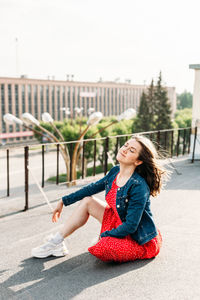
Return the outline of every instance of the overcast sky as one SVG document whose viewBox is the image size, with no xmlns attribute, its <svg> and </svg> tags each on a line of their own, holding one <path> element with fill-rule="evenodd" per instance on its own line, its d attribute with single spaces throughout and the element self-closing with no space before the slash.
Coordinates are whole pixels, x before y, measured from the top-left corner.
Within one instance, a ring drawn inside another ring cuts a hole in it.
<svg viewBox="0 0 200 300">
<path fill-rule="evenodd" d="M 200 63 L 200 0 L 194 0 L 136 0 L 22 0 L 0 0 L 0 77 L 16 76 L 22 74 L 27 74 L 29 78 L 46 78 L 53 75 L 57 79 L 66 80 L 66 74 L 74 74 L 74 80 L 87 81 L 98 81 L 101 76 L 103 80 L 112 81 L 119 77 L 122 82 L 129 78 L 133 84 L 149 84 L 153 77 L 156 81 L 160 70 L 163 75 L 163 81 L 169 86 L 175 86 L 178 94 L 186 90 L 193 92 L 194 71 L 189 69 L 189 64 Z"/>
</svg>

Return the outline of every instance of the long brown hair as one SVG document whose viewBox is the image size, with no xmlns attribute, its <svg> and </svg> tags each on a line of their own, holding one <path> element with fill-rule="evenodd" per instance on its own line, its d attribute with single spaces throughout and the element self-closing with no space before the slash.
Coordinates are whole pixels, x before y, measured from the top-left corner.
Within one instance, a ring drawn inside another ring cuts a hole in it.
<svg viewBox="0 0 200 300">
<path fill-rule="evenodd" d="M 160 193 L 161 188 L 164 180 L 168 178 L 169 176 L 169 172 L 163 167 L 159 161 L 160 156 L 156 149 L 154 145 L 149 139 L 144 136 L 140 135 L 133 135 L 132 138 L 136 140 L 141 145 L 142 149 L 139 154 L 139 155 L 138 159 L 144 162 L 136 168 L 136 172 L 145 179 L 150 189 L 150 193 L 153 197 Z"/>
</svg>

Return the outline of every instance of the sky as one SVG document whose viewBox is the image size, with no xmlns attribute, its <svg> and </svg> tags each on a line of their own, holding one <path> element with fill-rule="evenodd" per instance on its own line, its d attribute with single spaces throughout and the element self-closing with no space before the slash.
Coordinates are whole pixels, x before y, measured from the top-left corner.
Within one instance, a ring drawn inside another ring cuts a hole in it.
<svg viewBox="0 0 200 300">
<path fill-rule="evenodd" d="M 37 78 L 46 79 L 55 75 L 55 80 L 66 80 L 66 74 L 74 74 L 74 81 L 98 81 L 101 77 L 104 82 L 117 80 L 121 83 L 128 79 L 134 84 L 150 84 L 152 79 L 157 80 L 160 71 L 162 72 L 163 84 L 175 87 L 178 94 L 185 90 L 193 92 L 194 76 L 194 70 L 189 69 L 189 64 L 200 64 L 200 26 L 199 22 L 200 0 L 170 0 L 166 1 L 160 0 L 48 0 L 0 0 L 0 77 L 15 77 L 24 74 L 31 78 Z"/>
</svg>

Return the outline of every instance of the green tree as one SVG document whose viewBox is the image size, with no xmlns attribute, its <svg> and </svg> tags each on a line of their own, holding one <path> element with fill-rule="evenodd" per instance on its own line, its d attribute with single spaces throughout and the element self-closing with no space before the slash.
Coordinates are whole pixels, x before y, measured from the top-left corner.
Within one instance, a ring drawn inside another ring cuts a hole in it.
<svg viewBox="0 0 200 300">
<path fill-rule="evenodd" d="M 154 124 L 156 112 L 156 102 L 155 91 L 154 80 L 152 79 L 151 83 L 147 91 L 147 97 L 149 112 L 149 118 L 148 116 L 149 122 L 149 130 L 154 130 Z"/>
<path fill-rule="evenodd" d="M 141 97 L 139 109 L 134 125 L 134 130 L 137 132 L 147 131 L 151 130 L 152 120 L 152 110 L 149 104 L 148 97 L 148 95 L 147 95 L 143 92 Z"/>
<path fill-rule="evenodd" d="M 162 85 L 162 76 L 160 71 L 159 77 L 157 83 L 155 87 L 154 97 L 155 109 L 155 118 L 154 129 L 157 130 L 169 129 L 172 128 L 171 115 L 171 106 L 169 102 L 169 100 L 167 96 L 167 91 Z"/>
<path fill-rule="evenodd" d="M 181 128 L 190 127 L 192 122 L 192 109 L 190 108 L 186 108 L 182 110 L 178 110 L 175 114 L 175 118 L 174 121 L 177 125 L 178 128 Z"/>
<path fill-rule="evenodd" d="M 192 108 L 192 105 L 193 97 L 191 93 L 186 91 L 186 89 L 183 93 L 179 94 L 177 94 L 177 109 L 180 110 L 187 108 Z"/>
</svg>

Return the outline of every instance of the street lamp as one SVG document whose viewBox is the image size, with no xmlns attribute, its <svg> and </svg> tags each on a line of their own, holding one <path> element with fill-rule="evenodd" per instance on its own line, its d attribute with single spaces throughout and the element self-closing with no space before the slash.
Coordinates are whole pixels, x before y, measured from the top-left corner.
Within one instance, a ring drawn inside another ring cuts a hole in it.
<svg viewBox="0 0 200 300">
<path fill-rule="evenodd" d="M 3 118 L 4 122 L 11 125 L 17 124 L 22 126 L 34 132 L 42 136 L 44 135 L 39 131 L 36 130 L 32 128 L 26 124 L 20 119 L 9 113 L 8 113 L 3 116 Z M 51 141 L 52 141 L 49 137 L 47 138 Z M 36 118 L 35 121 L 36 122 L 37 122 Z"/>
<path fill-rule="evenodd" d="M 136 110 L 132 108 L 130 108 L 128 109 L 122 113 L 116 118 L 118 119 L 111 122 L 111 123 L 104 127 L 99 130 L 90 137 L 91 138 L 105 129 L 116 123 L 117 123 L 123 120 L 128 120 L 134 118 L 136 115 Z"/>
<path fill-rule="evenodd" d="M 59 136 L 64 143 L 65 141 L 63 135 L 61 133 L 56 126 L 55 127 L 54 121 L 50 114 L 48 112 L 44 112 L 42 115 L 42 121 L 46 123 L 50 123 Z"/>
<path fill-rule="evenodd" d="M 4 115 L 3 118 L 3 119 L 5 123 L 13 125 L 14 124 L 23 125 L 23 124 L 22 120 L 21 120 L 13 115 L 9 113 L 8 113 Z"/>
<path fill-rule="evenodd" d="M 69 107 L 65 108 L 67 107 L 61 107 L 60 110 L 65 112 L 65 115 L 69 115 L 70 113 Z"/>
<path fill-rule="evenodd" d="M 77 114 L 80 114 L 82 112 L 83 108 L 84 107 L 75 107 L 74 109 Z"/>
<path fill-rule="evenodd" d="M 103 118 L 103 114 L 100 112 L 96 112 L 92 113 L 89 117 L 88 122 L 87 120 L 87 124 L 91 126 L 94 125 L 98 124 L 101 119 Z"/>
<path fill-rule="evenodd" d="M 88 110 L 88 115 L 89 115 L 95 111 L 96 110 L 92 107 L 91 106 Z"/>
<path fill-rule="evenodd" d="M 131 119 L 136 116 L 136 110 L 132 108 L 130 108 L 128 109 L 119 115 L 117 118 L 118 121 L 124 120 L 128 120 Z"/>
</svg>

